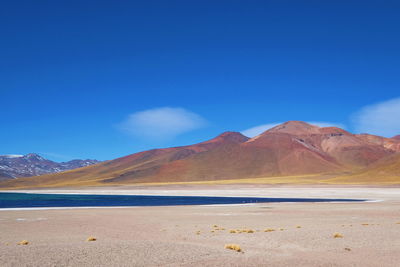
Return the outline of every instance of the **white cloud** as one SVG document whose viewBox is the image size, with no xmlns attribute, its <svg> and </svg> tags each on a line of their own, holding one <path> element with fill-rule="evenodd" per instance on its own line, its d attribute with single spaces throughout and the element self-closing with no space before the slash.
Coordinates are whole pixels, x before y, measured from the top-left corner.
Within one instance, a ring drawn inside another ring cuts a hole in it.
<svg viewBox="0 0 400 267">
<path fill-rule="evenodd" d="M 173 138 L 183 133 L 197 129 L 205 125 L 206 121 L 199 115 L 182 108 L 162 107 L 137 112 L 128 116 L 128 118 L 119 125 L 120 129 L 129 134 L 150 139 L 165 140 Z"/>
<path fill-rule="evenodd" d="M 240 132 L 242 133 L 242 134 L 248 137 L 253 137 L 258 135 L 269 129 L 274 127 L 282 123 L 268 123 L 270 124 L 265 124 L 256 126 L 245 130 Z"/>
<path fill-rule="evenodd" d="M 245 130 L 241 132 L 244 135 L 249 137 L 253 137 L 258 135 L 264 132 L 265 131 L 270 129 L 278 125 L 284 123 L 282 122 L 277 122 L 275 123 L 270 123 L 256 126 Z M 344 129 L 345 127 L 344 125 L 336 123 L 326 122 L 318 122 L 312 121 L 314 122 L 307 122 L 307 123 L 321 127 L 338 127 Z"/>
<path fill-rule="evenodd" d="M 367 133 L 389 137 L 400 134 L 400 98 L 397 98 L 382 102 L 381 102 L 364 107 L 360 111 L 353 115 L 353 119 L 355 131 L 359 133 Z"/>
</svg>

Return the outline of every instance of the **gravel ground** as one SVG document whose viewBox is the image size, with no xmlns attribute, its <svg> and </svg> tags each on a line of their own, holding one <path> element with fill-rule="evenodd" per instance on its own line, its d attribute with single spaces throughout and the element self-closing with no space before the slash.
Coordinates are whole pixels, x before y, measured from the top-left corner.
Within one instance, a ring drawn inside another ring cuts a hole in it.
<svg viewBox="0 0 400 267">
<path fill-rule="evenodd" d="M 335 197 L 379 199 L 384 201 L 357 203 L 282 203 L 247 205 L 111 208 L 100 209 L 20 210 L 0 210 L 0 266 L 295 266 L 400 266 L 400 188 L 278 188 L 241 188 L 231 187 L 226 189 L 227 195 L 231 195 L 238 189 L 237 195 L 256 195 L 280 197 L 291 195 L 293 197 Z M 208 195 L 215 189 L 173 188 L 181 194 L 188 194 L 206 190 Z M 227 244 L 239 244 L 243 252 L 238 252 L 223 248 Z M 251 233 L 230 233 L 230 230 L 245 230 Z M 90 236 L 96 237 L 97 241 L 89 242 L 85 240 Z M 29 241 L 29 245 L 16 245 L 23 240 Z M 339 233 L 342 237 L 334 238 L 335 233 Z M 275 231 L 264 232 L 267 228 Z"/>
</svg>

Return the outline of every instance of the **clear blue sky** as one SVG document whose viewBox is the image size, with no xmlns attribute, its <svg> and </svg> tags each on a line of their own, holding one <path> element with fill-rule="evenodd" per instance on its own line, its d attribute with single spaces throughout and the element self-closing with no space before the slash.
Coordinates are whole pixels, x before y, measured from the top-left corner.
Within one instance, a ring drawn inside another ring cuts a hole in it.
<svg viewBox="0 0 400 267">
<path fill-rule="evenodd" d="M 342 125 L 349 131 L 375 129 L 360 126 L 363 122 L 354 122 L 355 114 L 372 112 L 372 118 L 390 102 L 389 117 L 395 117 L 399 103 L 395 101 L 400 95 L 400 5 L 398 1 L 217 1 L 86 1 L 21 1 L 4 1 L 0 10 L 0 128 L 0 154 L 20 154 L 35 152 L 58 161 L 76 158 L 110 159 L 150 148 L 189 144 L 210 138 L 226 130 L 241 131 L 260 125 L 295 120 L 326 122 Z M 129 121 L 154 110 L 158 111 L 152 123 L 162 120 L 162 126 L 154 126 L 155 132 L 166 134 L 169 138 L 150 138 L 147 132 L 125 127 L 149 127 L 136 122 Z M 176 111 L 190 121 L 194 116 L 194 125 L 172 125 L 176 131 L 168 136 L 168 119 L 162 118 L 165 106 Z M 388 130 L 374 133 L 391 136 L 398 128 Z M 361 120 L 368 124 L 370 120 L 367 113 Z"/>
</svg>

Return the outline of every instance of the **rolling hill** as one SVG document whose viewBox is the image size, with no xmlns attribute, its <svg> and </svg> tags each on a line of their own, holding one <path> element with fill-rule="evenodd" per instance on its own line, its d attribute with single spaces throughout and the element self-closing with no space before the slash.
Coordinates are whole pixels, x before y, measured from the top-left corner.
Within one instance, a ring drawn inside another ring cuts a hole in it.
<svg viewBox="0 0 400 267">
<path fill-rule="evenodd" d="M 337 127 L 320 127 L 299 121 L 289 121 L 266 131 L 253 138 L 248 138 L 237 132 L 226 132 L 210 140 L 196 144 L 186 146 L 151 150 L 137 153 L 91 166 L 56 174 L 43 175 L 38 177 L 17 179 L 0 183 L 0 188 L 46 187 L 67 186 L 108 185 L 120 185 L 140 183 L 158 183 L 202 181 L 251 178 L 308 175 L 340 175 L 344 173 L 357 173 L 386 158 L 391 158 L 398 150 L 400 141 L 368 135 L 355 135 Z"/>
</svg>

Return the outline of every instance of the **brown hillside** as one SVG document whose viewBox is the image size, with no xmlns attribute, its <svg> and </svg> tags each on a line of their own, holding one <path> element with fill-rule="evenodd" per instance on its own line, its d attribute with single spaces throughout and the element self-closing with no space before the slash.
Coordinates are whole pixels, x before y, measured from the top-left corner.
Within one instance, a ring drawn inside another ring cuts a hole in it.
<svg viewBox="0 0 400 267">
<path fill-rule="evenodd" d="M 368 167 L 351 175 L 347 175 L 328 180 L 329 182 L 334 183 L 389 183 L 387 184 L 396 183 L 400 183 L 400 152 L 390 156 L 382 159 L 372 164 Z"/>
</svg>

